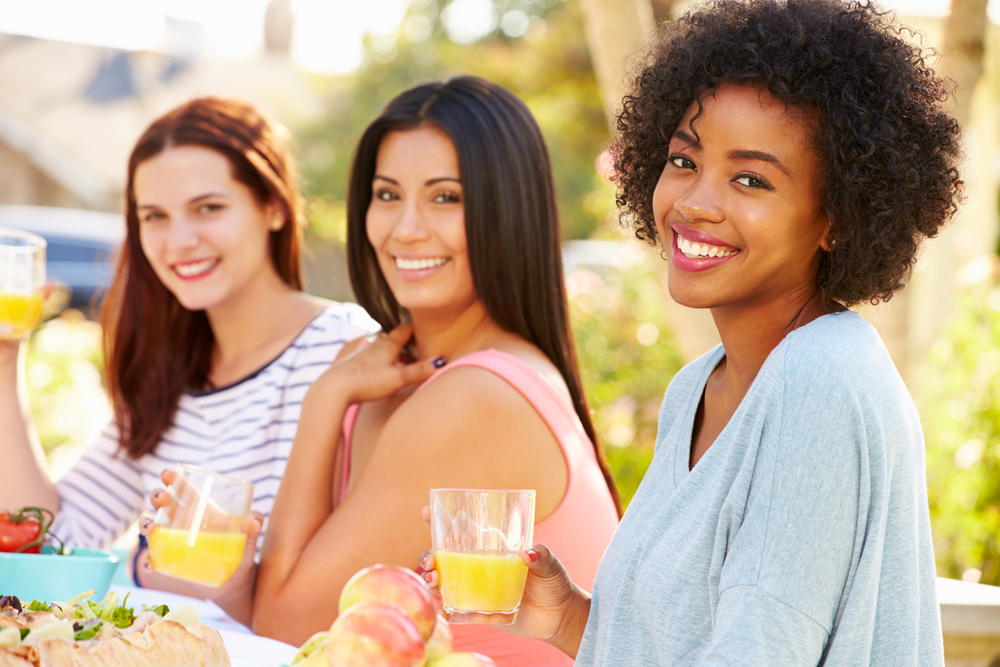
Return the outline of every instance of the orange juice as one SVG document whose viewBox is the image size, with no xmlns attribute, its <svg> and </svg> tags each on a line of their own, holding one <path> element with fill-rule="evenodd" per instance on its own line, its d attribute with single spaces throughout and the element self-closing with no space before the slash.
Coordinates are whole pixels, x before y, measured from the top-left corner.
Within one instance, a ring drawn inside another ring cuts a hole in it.
<svg viewBox="0 0 1000 667">
<path fill-rule="evenodd" d="M 185 529 L 167 528 L 157 525 L 149 537 L 150 556 L 154 569 L 161 573 L 213 587 L 218 587 L 234 573 L 242 560 L 247 537 L 245 533 L 206 531 L 202 530 L 198 532 L 192 546 L 188 545 L 189 531 Z"/>
<path fill-rule="evenodd" d="M 43 305 L 43 297 L 39 294 L 24 295 L 18 294 L 0 293 L 0 339 L 9 340 L 18 340 L 26 336 L 36 324 L 41 314 Z"/>
<path fill-rule="evenodd" d="M 435 561 L 440 580 L 440 592 L 446 608 L 459 611 L 510 612 L 518 609 L 526 580 L 528 569 L 518 555 L 476 552 L 463 552 L 436 550 Z"/>
</svg>

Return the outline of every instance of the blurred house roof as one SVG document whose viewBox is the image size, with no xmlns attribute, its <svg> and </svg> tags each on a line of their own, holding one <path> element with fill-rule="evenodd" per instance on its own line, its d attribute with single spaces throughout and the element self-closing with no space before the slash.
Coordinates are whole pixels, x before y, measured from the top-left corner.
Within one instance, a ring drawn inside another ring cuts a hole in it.
<svg viewBox="0 0 1000 667">
<path fill-rule="evenodd" d="M 0 143 L 23 155 L 42 172 L 93 209 L 116 210 L 119 206 L 128 155 L 135 140 L 152 120 L 183 101 L 199 95 L 236 96 L 247 100 L 284 125 L 297 125 L 323 113 L 320 96 L 312 91 L 306 76 L 287 55 L 271 50 L 258 58 L 240 62 L 225 62 L 203 55 L 201 29 L 195 24 L 168 20 L 171 38 L 162 52 L 129 52 L 89 45 L 46 40 L 0 33 Z"/>
</svg>

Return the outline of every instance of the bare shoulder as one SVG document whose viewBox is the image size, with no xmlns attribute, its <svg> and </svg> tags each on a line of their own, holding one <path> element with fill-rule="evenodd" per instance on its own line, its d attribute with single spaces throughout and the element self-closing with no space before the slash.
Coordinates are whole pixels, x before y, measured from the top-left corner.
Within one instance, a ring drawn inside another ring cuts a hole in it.
<svg viewBox="0 0 1000 667">
<path fill-rule="evenodd" d="M 404 400 L 388 419 L 380 434 L 370 465 L 374 470 L 403 466 L 407 475 L 419 477 L 425 488 L 457 487 L 464 488 L 532 488 L 537 490 L 536 511 L 538 517 L 547 516 L 561 501 L 568 483 L 568 468 L 560 445 L 545 421 L 532 404 L 514 387 L 501 377 L 484 368 L 473 366 L 458 366 L 445 372 Z"/>
<path fill-rule="evenodd" d="M 495 349 L 508 354 L 531 366 L 540 376 L 569 402 L 573 403 L 565 380 L 553 362 L 537 347 L 519 338 L 515 338 L 497 345 Z"/>
<path fill-rule="evenodd" d="M 483 368 L 471 366 L 460 366 L 443 373 L 402 402 L 387 421 L 381 435 L 391 440 L 402 437 L 411 443 L 420 442 L 426 450 L 448 455 L 480 457 L 484 448 L 489 449 L 501 443 L 552 438 L 550 432 L 534 408 L 515 387 L 499 376 Z M 469 446 L 469 435 L 475 435 L 476 446 Z"/>
<path fill-rule="evenodd" d="M 441 416 L 446 415 L 449 421 L 456 423 L 481 420 L 484 412 L 496 413 L 502 411 L 517 411 L 522 405 L 530 409 L 529 405 L 519 392 L 505 380 L 487 369 L 475 366 L 460 366 L 446 371 L 404 401 L 395 414 L 411 423 L 418 423 L 426 418 L 439 423 Z"/>
</svg>

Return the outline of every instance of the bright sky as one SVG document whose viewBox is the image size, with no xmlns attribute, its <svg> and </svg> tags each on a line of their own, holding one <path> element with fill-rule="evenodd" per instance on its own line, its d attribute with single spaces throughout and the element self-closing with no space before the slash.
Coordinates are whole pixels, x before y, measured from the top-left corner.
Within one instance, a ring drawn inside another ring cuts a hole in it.
<svg viewBox="0 0 1000 667">
<path fill-rule="evenodd" d="M 200 24 L 207 38 L 211 51 L 221 58 L 236 60 L 260 53 L 263 43 L 263 17 L 269 0 L 0 0 L 0 32 L 101 45 L 129 50 L 165 48 L 166 16 Z M 362 63 L 362 36 L 368 32 L 374 36 L 395 34 L 411 0 L 291 0 L 296 19 L 292 55 L 307 69 L 321 73 L 340 74 L 354 71 Z M 497 25 L 489 0 L 454 0 L 443 16 L 451 38 L 460 43 L 471 42 L 488 33 Z M 882 6 L 907 15 L 946 15 L 951 0 L 881 0 Z M 501 19 L 501 27 L 511 35 L 523 34 L 527 19 L 510 12 Z M 989 13 L 992 22 L 1000 22 L 1000 0 L 990 0 Z M 416 22 L 403 28 L 415 38 L 427 29 Z"/>
<path fill-rule="evenodd" d="M 165 48 L 167 17 L 201 24 L 213 54 L 225 59 L 237 60 L 258 54 L 263 46 L 263 22 L 268 0 L 0 0 L 0 32 L 100 45 L 128 50 Z M 362 57 L 362 37 L 367 33 L 374 35 L 395 35 L 411 0 L 292 0 L 292 9 L 296 17 L 292 48 L 294 58 L 309 70 L 336 75 L 351 72 L 360 65 Z M 489 0 L 455 0 L 443 16 L 451 36 L 458 42 L 471 42 L 491 31 L 496 25 Z M 406 28 L 418 36 L 427 29 L 415 24 Z"/>
</svg>

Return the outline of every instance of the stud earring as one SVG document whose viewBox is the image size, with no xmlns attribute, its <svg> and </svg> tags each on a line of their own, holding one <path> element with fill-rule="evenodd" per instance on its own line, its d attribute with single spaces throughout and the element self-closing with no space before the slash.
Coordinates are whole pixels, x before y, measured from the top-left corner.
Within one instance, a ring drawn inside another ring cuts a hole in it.
<svg viewBox="0 0 1000 667">
<path fill-rule="evenodd" d="M 283 220 L 279 218 L 273 221 L 271 225 L 271 231 L 277 231 L 281 229 L 283 225 Z"/>
</svg>

